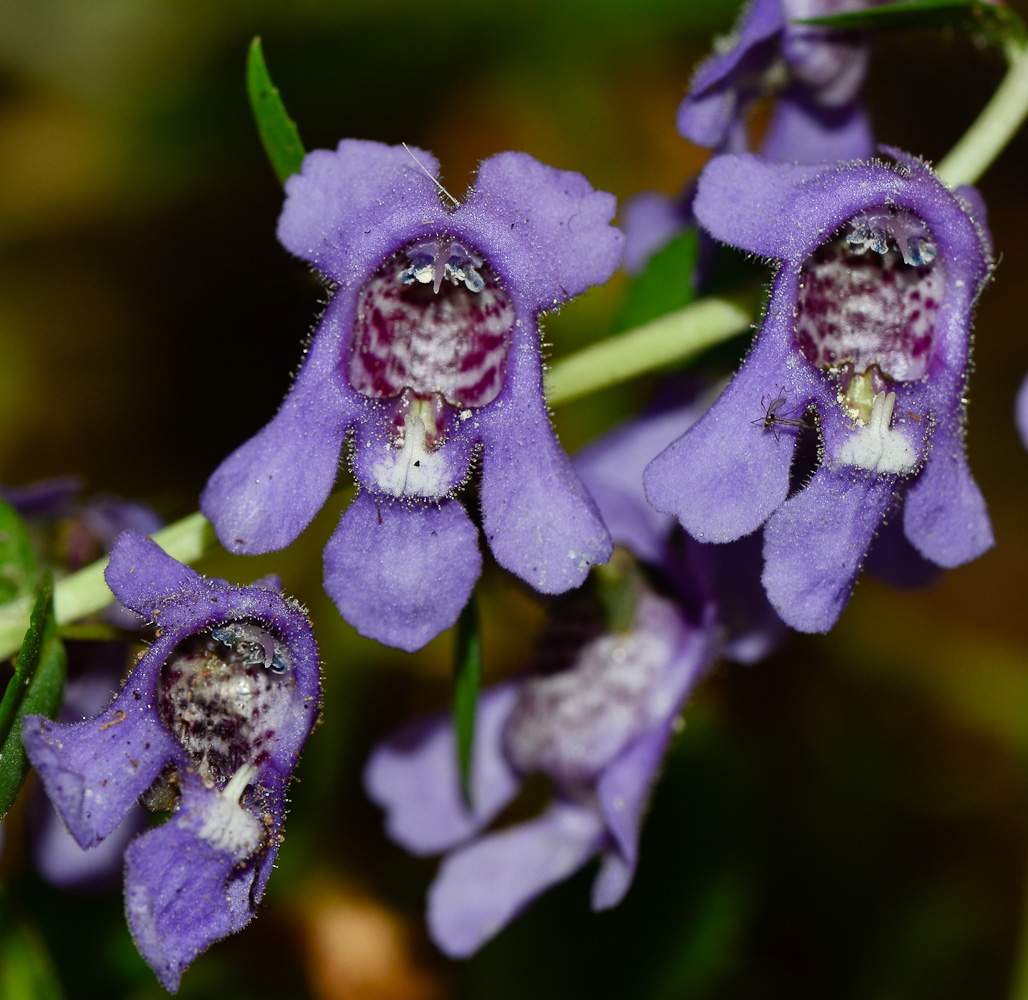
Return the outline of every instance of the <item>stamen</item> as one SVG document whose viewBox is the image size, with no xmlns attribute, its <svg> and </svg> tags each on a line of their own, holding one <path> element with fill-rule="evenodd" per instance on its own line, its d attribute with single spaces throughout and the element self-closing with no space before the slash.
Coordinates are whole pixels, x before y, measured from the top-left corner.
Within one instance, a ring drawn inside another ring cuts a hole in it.
<svg viewBox="0 0 1028 1000">
<path fill-rule="evenodd" d="M 837 456 L 837 460 L 842 464 L 864 469 L 876 473 L 900 474 L 911 471 L 916 464 L 918 454 L 901 431 L 891 428 L 892 419 L 897 393 L 881 391 L 874 398 L 869 421 L 845 441 Z"/>
<path fill-rule="evenodd" d="M 404 425 L 398 442 L 401 446 L 398 454 L 395 445 L 387 446 L 385 455 L 375 468 L 373 475 L 378 488 L 394 496 L 414 496 L 437 497 L 446 492 L 441 488 L 448 475 L 448 464 L 444 453 L 431 448 L 430 443 L 439 434 L 431 400 L 415 399 L 404 418 Z"/>
<path fill-rule="evenodd" d="M 860 425 L 866 425 L 871 418 L 874 402 L 877 395 L 871 370 L 853 376 L 844 393 L 840 392 L 839 401 L 851 418 Z"/>
<path fill-rule="evenodd" d="M 241 799 L 257 770 L 256 766 L 249 764 L 241 767 L 232 776 L 223 790 L 211 799 L 203 824 L 198 832 L 199 836 L 219 849 L 229 851 L 240 860 L 247 858 L 258 850 L 264 840 L 264 830 L 259 821 L 250 811 L 241 805 Z"/>
</svg>

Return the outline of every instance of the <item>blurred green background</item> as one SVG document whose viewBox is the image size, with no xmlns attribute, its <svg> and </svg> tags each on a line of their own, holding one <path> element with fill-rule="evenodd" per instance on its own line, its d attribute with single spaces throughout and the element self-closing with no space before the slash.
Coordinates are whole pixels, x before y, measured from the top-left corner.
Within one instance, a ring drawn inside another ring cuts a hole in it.
<svg viewBox="0 0 1028 1000">
<path fill-rule="evenodd" d="M 245 582 L 274 570 L 312 610 L 325 661 L 326 713 L 300 766 L 285 845 L 260 918 L 243 933 L 214 947 L 184 976 L 181 997 L 434 1000 L 442 997 L 945 998 L 1028 996 L 1013 985 L 1021 946 L 1028 833 L 1028 525 L 1025 518 L 1028 459 L 1012 427 L 1013 396 L 1028 364 L 1027 136 L 1021 135 L 982 182 L 1001 265 L 979 308 L 969 427 L 969 454 L 994 518 L 997 548 L 921 594 L 898 594 L 865 579 L 831 636 L 797 636 L 762 666 L 721 670 L 699 690 L 653 803 L 635 887 L 619 910 L 596 918 L 587 910 L 590 870 L 555 891 L 469 963 L 446 962 L 426 939 L 420 912 L 434 863 L 412 860 L 382 837 L 380 816 L 360 792 L 359 771 L 374 739 L 413 714 L 443 705 L 448 697 L 450 636 L 409 657 L 356 637 L 320 592 L 320 551 L 346 499 L 338 497 L 290 551 L 253 560 L 212 555 L 201 568 Z M 281 196 L 253 129 L 242 81 L 246 48 L 255 33 L 307 147 L 331 146 L 347 135 L 433 150 L 453 193 L 463 192 L 483 157 L 518 148 L 625 197 L 646 187 L 674 192 L 706 159 L 674 133 L 674 111 L 713 34 L 729 29 L 738 4 L 716 0 L 526 0 L 518 5 L 444 6 L 312 0 L 0 0 L 0 483 L 17 484 L 72 471 L 93 488 L 150 501 L 169 521 L 189 513 L 216 463 L 267 421 L 285 393 L 324 291 L 273 239 Z M 37 880 L 19 838 L 24 806 L 11 813 L 0 871 L 0 979 L 6 1000 L 37 996 L 156 998 L 165 995 L 135 952 L 123 923 L 121 898 L 60 895 Z M 937 161 L 970 123 L 1003 74 L 1000 58 L 957 36 L 904 32 L 877 47 L 867 95 L 880 139 Z M 528 660 L 543 612 L 512 579 L 490 571 L 483 585 L 487 677 L 503 676 Z M 625 290 L 620 277 L 545 322 L 553 358 L 607 335 Z M 646 379 L 564 407 L 555 422 L 570 451 L 640 406 L 655 382 Z"/>
</svg>

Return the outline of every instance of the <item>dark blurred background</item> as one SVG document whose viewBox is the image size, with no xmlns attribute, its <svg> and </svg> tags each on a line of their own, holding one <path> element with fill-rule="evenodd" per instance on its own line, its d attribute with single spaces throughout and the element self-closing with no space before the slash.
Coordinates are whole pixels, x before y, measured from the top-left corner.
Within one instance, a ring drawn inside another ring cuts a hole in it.
<svg viewBox="0 0 1028 1000">
<path fill-rule="evenodd" d="M 379 814 L 362 796 L 359 770 L 374 740 L 409 716 L 447 702 L 451 637 L 409 657 L 356 637 L 320 591 L 320 551 L 346 500 L 338 497 L 288 552 L 252 560 L 212 554 L 200 568 L 244 582 L 275 570 L 312 611 L 325 660 L 326 712 L 298 772 L 286 842 L 260 918 L 240 935 L 214 947 L 185 975 L 180 996 L 411 1000 L 451 997 L 946 998 L 1028 996 L 1022 923 L 1028 831 L 1028 525 L 1024 516 L 1028 460 L 1012 426 L 1013 397 L 1028 364 L 1027 136 L 1020 135 L 982 182 L 1000 264 L 978 312 L 969 430 L 969 456 L 994 516 L 997 548 L 921 593 L 898 593 L 864 579 L 838 627 L 827 637 L 796 636 L 762 666 L 719 670 L 692 703 L 645 827 L 637 882 L 619 910 L 597 917 L 588 912 L 588 871 L 553 892 L 470 963 L 446 962 L 427 940 L 420 917 L 433 863 L 413 860 L 383 839 Z M 673 193 L 706 159 L 676 135 L 673 115 L 695 64 L 732 22 L 738 5 L 724 0 L 605 0 L 445 6 L 314 0 L 1 0 L 0 26 L 0 482 L 13 485 L 74 471 L 92 488 L 148 501 L 170 521 L 190 512 L 216 463 L 269 420 L 287 389 L 324 290 L 273 238 L 281 197 L 252 125 L 242 80 L 246 48 L 255 33 L 308 149 L 349 136 L 415 144 L 438 155 L 447 187 L 459 195 L 491 152 L 520 148 L 624 198 L 646 187 Z M 164 995 L 128 940 L 119 898 L 58 894 L 36 878 L 18 836 L 25 809 L 14 810 L 0 867 L 0 997 L 39 996 L 10 970 L 40 968 L 69 997 Z M 1003 75 L 1001 58 L 961 37 L 909 31 L 883 40 L 875 54 L 867 96 L 881 140 L 938 161 L 966 129 Z M 483 584 L 487 678 L 503 676 L 528 660 L 543 612 L 517 582 L 491 571 Z M 626 285 L 620 277 L 546 320 L 553 358 L 608 334 Z M 655 383 L 650 377 L 561 408 L 557 428 L 570 451 L 640 406 Z"/>
</svg>

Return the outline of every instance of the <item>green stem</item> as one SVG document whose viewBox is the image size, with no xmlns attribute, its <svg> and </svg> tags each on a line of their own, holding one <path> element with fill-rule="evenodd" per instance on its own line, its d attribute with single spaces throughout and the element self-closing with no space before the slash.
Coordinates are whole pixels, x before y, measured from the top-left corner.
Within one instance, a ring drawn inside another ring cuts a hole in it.
<svg viewBox="0 0 1028 1000">
<path fill-rule="evenodd" d="M 55 585 L 54 598 L 57 626 L 67 625 L 101 610 L 113 601 L 113 596 L 105 583 L 104 574 L 108 561 L 106 557 L 62 579 Z M 181 561 L 188 563 L 196 561 L 216 543 L 212 525 L 197 511 L 154 534 L 153 538 L 168 554 Z M 31 597 L 25 596 L 0 607 L 0 659 L 6 659 L 19 649 L 28 626 L 28 616 L 31 609 Z"/>
<path fill-rule="evenodd" d="M 678 362 L 749 329 L 757 309 L 752 295 L 740 297 L 703 299 L 620 335 L 598 342 L 554 363 L 546 378 L 547 397 L 551 404 L 558 405 L 627 380 L 672 362 Z"/>
<path fill-rule="evenodd" d="M 1028 117 L 1028 48 L 1015 50 L 1006 76 L 976 120 L 948 154 L 937 166 L 937 173 L 951 188 L 976 183 Z"/>
</svg>

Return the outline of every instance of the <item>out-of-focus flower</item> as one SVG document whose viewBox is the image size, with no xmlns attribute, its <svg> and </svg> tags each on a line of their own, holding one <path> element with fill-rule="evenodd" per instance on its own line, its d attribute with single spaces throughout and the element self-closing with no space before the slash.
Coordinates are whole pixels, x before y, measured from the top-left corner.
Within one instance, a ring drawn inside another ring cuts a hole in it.
<svg viewBox="0 0 1028 1000">
<path fill-rule="evenodd" d="M 993 541 L 983 496 L 969 473 L 964 449 L 965 395 L 973 305 L 991 270 L 990 246 L 977 193 L 967 188 L 952 193 L 923 162 L 893 150 L 892 161 L 812 166 L 773 164 L 749 154 L 715 158 L 701 176 L 695 207 L 700 222 L 719 240 L 780 262 L 762 328 L 742 368 L 710 411 L 647 468 L 645 491 L 657 509 L 674 514 L 696 539 L 723 543 L 749 534 L 765 523 L 763 581 L 773 606 L 788 623 L 804 631 L 826 631 L 842 613 L 873 535 L 901 504 L 904 535 L 923 558 L 949 568 L 979 556 Z M 819 465 L 810 480 L 791 490 L 790 473 L 798 433 L 816 425 L 820 433 Z"/>
<path fill-rule="evenodd" d="M 164 986 L 174 992 L 186 965 L 214 941 L 246 926 L 260 901 L 282 839 L 286 786 L 320 709 L 320 681 L 317 649 L 306 613 L 271 589 L 239 586 L 201 576 L 167 556 L 154 542 L 127 531 L 115 544 L 105 577 L 119 600 L 159 627 L 155 642 L 141 658 L 110 706 L 91 721 L 67 725 L 31 715 L 25 721 L 22 740 L 49 796 L 80 846 L 89 848 L 109 837 L 138 798 L 155 811 L 172 813 L 168 821 L 133 840 L 125 852 L 126 917 L 137 946 Z"/>
<path fill-rule="evenodd" d="M 279 225 L 280 241 L 338 285 L 291 392 L 270 424 L 228 458 L 211 477 L 200 503 L 228 550 L 255 554 L 285 547 L 305 528 L 331 491 L 345 437 L 352 432 L 352 471 L 361 488 L 325 549 L 325 586 L 342 613 L 364 635 L 413 651 L 454 622 L 481 570 L 476 528 L 454 494 L 467 481 L 474 455 L 481 449 L 481 524 L 497 562 L 546 594 L 579 586 L 591 566 L 610 557 L 610 538 L 554 435 L 543 398 L 538 315 L 611 276 L 619 260 L 622 237 L 611 225 L 614 197 L 594 190 L 582 175 L 550 168 L 521 153 L 502 153 L 484 162 L 467 199 L 452 211 L 441 204 L 436 161 L 423 151 L 345 139 L 335 151 L 313 151 L 286 185 L 288 196 Z"/>
<path fill-rule="evenodd" d="M 739 597 L 738 581 L 719 578 L 711 560 L 741 558 L 737 547 L 686 546 L 686 553 L 669 542 L 674 523 L 647 506 L 639 485 L 644 463 L 695 416 L 681 407 L 640 418 L 576 458 L 576 467 L 594 494 L 615 538 L 646 560 L 661 584 L 661 593 L 626 553 L 606 572 L 606 614 L 587 600 L 558 608 L 542 641 L 536 669 L 484 692 L 477 720 L 469 807 L 459 791 L 453 723 L 447 714 L 412 724 L 382 743 L 371 756 L 364 777 L 369 796 L 385 808 L 388 835 L 415 854 L 448 852 L 429 894 L 428 921 L 432 937 L 446 954 L 461 958 L 474 952 L 546 889 L 574 873 L 598 852 L 602 861 L 591 895 L 594 910 L 616 906 L 630 887 L 636 866 L 639 829 L 652 787 L 686 698 L 711 666 L 719 647 L 749 662 L 762 656 L 783 630 L 756 585 L 749 617 L 724 616 L 715 595 L 727 585 Z M 487 829 L 519 792 L 524 777 L 536 772 L 550 779 L 553 799 L 539 817 L 491 832 Z M 749 548 L 749 575 L 757 580 L 756 552 Z"/>
<path fill-rule="evenodd" d="M 677 123 L 680 134 L 693 143 L 723 153 L 745 152 L 749 147 L 745 116 L 750 101 L 770 91 L 778 95 L 759 152 L 773 161 L 810 163 L 869 158 L 876 145 L 868 116 L 859 98 L 870 56 L 869 40 L 863 33 L 832 30 L 794 22 L 871 7 L 877 0 L 753 0 L 744 11 L 732 35 L 718 43 L 716 52 L 697 68 L 689 90 L 678 109 Z M 695 222 L 692 210 L 696 179 L 691 178 L 674 198 L 657 191 L 644 191 L 626 200 L 621 213 L 626 240 L 623 266 L 630 274 L 641 271 L 649 257 L 667 244 L 674 235 Z"/>
<path fill-rule="evenodd" d="M 843 32 L 795 22 L 873 6 L 874 0 L 752 0 L 732 35 L 698 68 L 678 112 L 678 132 L 694 143 L 723 152 L 742 152 L 749 146 L 745 133 L 745 110 L 752 99 L 772 90 L 777 93 L 777 103 L 760 151 L 770 159 L 794 162 L 820 162 L 868 157 L 873 149 L 872 131 L 859 98 L 870 55 L 867 37 L 859 33 Z"/>
</svg>

